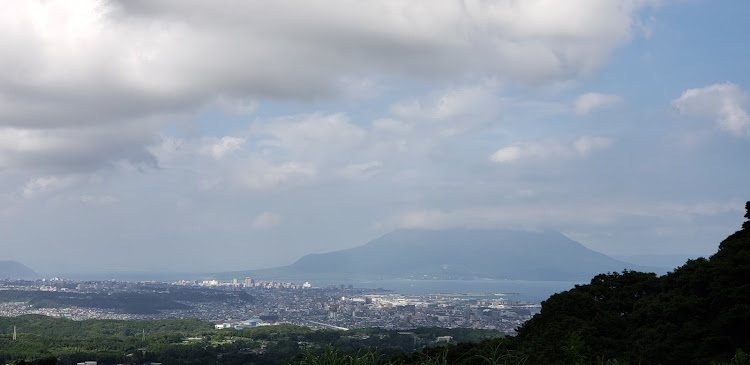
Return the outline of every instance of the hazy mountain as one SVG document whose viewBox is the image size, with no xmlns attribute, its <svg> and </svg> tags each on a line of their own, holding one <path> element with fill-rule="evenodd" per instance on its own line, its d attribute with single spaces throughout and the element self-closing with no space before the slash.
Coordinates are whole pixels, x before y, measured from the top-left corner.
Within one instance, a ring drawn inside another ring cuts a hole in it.
<svg viewBox="0 0 750 365">
<path fill-rule="evenodd" d="M 606 255 L 591 250 L 555 231 L 534 232 L 503 230 L 476 230 L 462 229 L 440 230 L 405 229 L 392 232 L 359 247 L 328 253 L 306 255 L 293 264 L 281 268 L 255 271 L 252 275 L 265 276 L 269 274 L 287 277 L 333 278 L 338 277 L 367 278 L 421 278 L 454 279 L 481 278 L 533 280 L 563 280 L 568 281 L 587 280 L 596 274 L 629 269 L 666 273 L 666 269 L 644 267 L 616 260 Z"/>
<path fill-rule="evenodd" d="M 22 264 L 16 261 L 0 261 L 0 279 L 32 279 L 38 276 L 34 271 Z"/>
</svg>

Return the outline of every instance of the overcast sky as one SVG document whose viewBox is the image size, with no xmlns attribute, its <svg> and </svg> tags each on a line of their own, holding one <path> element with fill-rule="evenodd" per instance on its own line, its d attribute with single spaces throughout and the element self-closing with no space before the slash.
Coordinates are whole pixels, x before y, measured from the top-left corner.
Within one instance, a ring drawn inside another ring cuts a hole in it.
<svg viewBox="0 0 750 365">
<path fill-rule="evenodd" d="M 608 254 L 711 254 L 723 238 L 740 228 L 750 189 L 750 21 L 750 1 L 548 0 L 380 0 L 248 1 L 218 0 L 68 1 L 6 1 L 0 19 L 0 259 L 16 259 L 41 272 L 169 270 L 204 271 L 253 269 L 288 264 L 305 254 L 354 247 L 401 227 L 451 228 L 465 227 L 557 230 L 593 249 Z"/>
</svg>

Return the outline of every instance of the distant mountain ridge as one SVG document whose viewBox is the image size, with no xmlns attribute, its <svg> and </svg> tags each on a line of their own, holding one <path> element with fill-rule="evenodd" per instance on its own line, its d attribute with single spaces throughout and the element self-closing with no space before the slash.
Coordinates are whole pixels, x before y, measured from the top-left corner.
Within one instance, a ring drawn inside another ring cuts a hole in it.
<svg viewBox="0 0 750 365">
<path fill-rule="evenodd" d="M 0 261 L 0 279 L 32 279 L 38 277 L 37 273 L 32 270 L 26 266 L 16 261 Z"/>
<path fill-rule="evenodd" d="M 309 254 L 290 265 L 274 269 L 252 271 L 252 275 L 276 275 L 288 277 L 350 277 L 376 279 L 390 278 L 435 279 L 469 279 L 554 280 L 569 281 L 588 280 L 592 275 L 629 269 L 665 273 L 667 269 L 644 267 L 617 260 L 601 253 L 589 249 L 558 232 L 550 231 L 536 232 L 490 229 L 483 230 L 467 229 L 434 230 L 418 229 L 401 229 L 387 234 L 364 245 L 344 250 L 320 254 Z"/>
</svg>

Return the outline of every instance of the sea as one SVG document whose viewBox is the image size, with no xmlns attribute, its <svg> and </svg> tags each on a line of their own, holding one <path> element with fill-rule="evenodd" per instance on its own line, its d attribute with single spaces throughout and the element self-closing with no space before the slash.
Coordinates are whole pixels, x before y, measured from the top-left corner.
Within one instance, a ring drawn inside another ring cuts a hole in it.
<svg viewBox="0 0 750 365">
<path fill-rule="evenodd" d="M 502 294 L 510 299 L 532 303 L 539 303 L 553 294 L 571 289 L 582 282 L 560 281 L 499 280 L 494 279 L 450 280 L 411 279 L 347 280 L 316 280 L 311 277 L 310 282 L 313 287 L 339 286 L 369 289 L 381 289 L 385 292 L 406 295 L 448 294 L 460 294 L 476 296 Z M 109 280 L 113 279 L 133 282 L 146 281 L 172 282 L 180 280 L 204 280 L 209 274 L 162 272 L 89 272 L 85 273 L 61 275 L 64 278 L 82 280 Z M 303 282 L 292 281 L 298 285 Z"/>
<path fill-rule="evenodd" d="M 478 280 L 435 280 L 390 279 L 386 280 L 358 281 L 347 282 L 339 281 L 310 282 L 314 286 L 342 285 L 368 289 L 382 289 L 393 293 L 405 295 L 450 294 L 459 294 L 477 296 L 502 294 L 510 299 L 532 303 L 540 303 L 553 294 L 572 289 L 576 284 L 584 284 L 580 282 L 560 281 L 497 280 L 488 279 Z"/>
</svg>

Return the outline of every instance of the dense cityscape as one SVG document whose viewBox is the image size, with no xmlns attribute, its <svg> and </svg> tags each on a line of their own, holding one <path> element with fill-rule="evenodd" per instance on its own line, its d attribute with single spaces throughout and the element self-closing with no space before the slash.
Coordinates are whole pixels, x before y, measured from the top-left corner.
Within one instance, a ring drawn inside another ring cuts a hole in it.
<svg viewBox="0 0 750 365">
<path fill-rule="evenodd" d="M 242 281 L 219 282 L 215 280 L 199 281 L 178 281 L 173 283 L 108 281 L 77 281 L 55 278 L 31 281 L 27 280 L 0 280 L 0 292 L 75 295 L 84 298 L 83 304 L 69 305 L 34 303 L 27 300 L 7 300 L 0 304 L 0 315 L 9 317 L 30 314 L 68 318 L 72 320 L 103 319 L 142 320 L 176 318 L 195 318 L 213 322 L 217 328 L 240 328 L 281 324 L 285 323 L 318 328 L 344 329 L 374 327 L 390 329 L 405 329 L 428 326 L 494 329 L 510 334 L 540 308 L 538 304 L 514 300 L 512 294 L 447 294 L 409 295 L 395 294 L 383 289 L 363 289 L 345 285 L 315 287 L 309 283 L 299 284 L 255 281 L 249 278 Z M 125 293 L 172 295 L 181 306 L 177 308 L 162 309 L 154 313 L 134 313 L 95 304 L 91 295 L 110 297 Z"/>
</svg>

